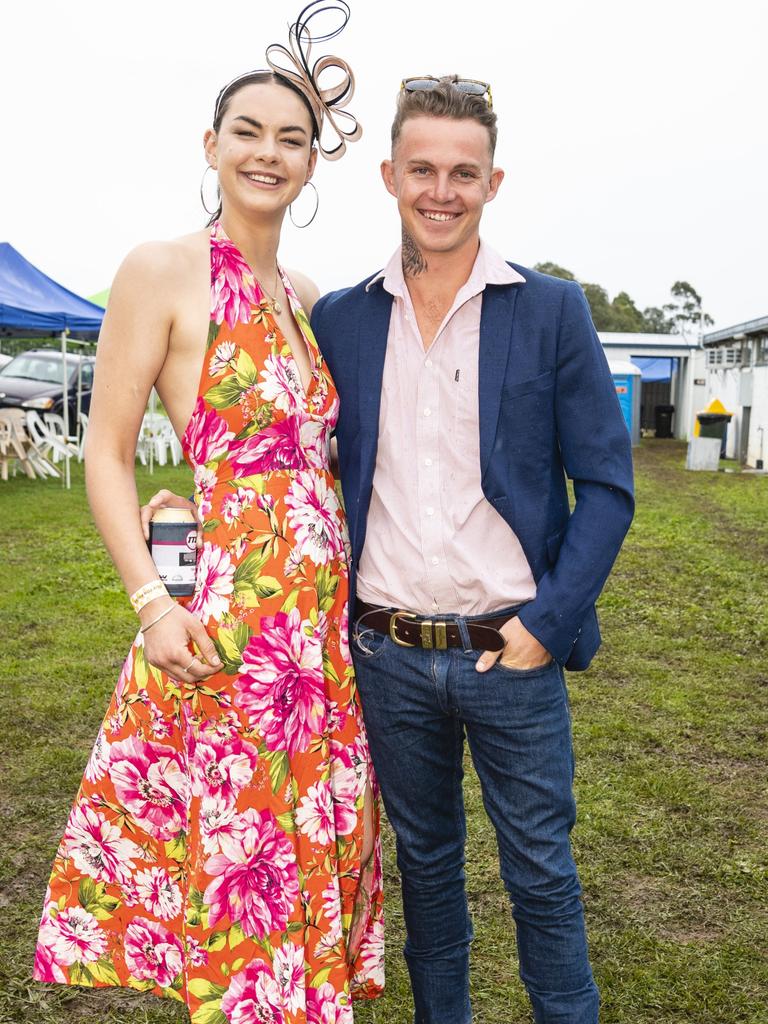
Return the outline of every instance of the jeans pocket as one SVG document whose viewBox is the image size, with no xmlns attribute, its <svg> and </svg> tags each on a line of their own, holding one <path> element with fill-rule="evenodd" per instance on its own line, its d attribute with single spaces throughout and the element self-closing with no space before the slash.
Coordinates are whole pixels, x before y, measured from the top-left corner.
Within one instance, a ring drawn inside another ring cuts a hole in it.
<svg viewBox="0 0 768 1024">
<path fill-rule="evenodd" d="M 546 664 L 527 669 L 523 669 L 505 665 L 499 659 L 494 663 L 493 668 L 513 678 L 528 679 L 544 675 L 550 672 L 557 664 L 552 657 Z"/>
<path fill-rule="evenodd" d="M 359 629 L 355 626 L 352 636 L 352 649 L 355 656 L 366 661 L 372 660 L 381 656 L 391 642 L 390 637 L 367 627 Z"/>
</svg>

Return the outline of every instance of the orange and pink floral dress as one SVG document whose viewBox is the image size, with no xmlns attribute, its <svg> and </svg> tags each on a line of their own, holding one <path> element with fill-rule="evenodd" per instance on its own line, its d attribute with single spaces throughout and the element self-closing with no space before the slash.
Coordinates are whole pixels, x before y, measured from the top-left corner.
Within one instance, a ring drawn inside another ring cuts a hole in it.
<svg viewBox="0 0 768 1024">
<path fill-rule="evenodd" d="M 34 972 L 39 981 L 92 986 L 126 986 L 186 1002 L 194 1024 L 352 1024 L 352 999 L 376 997 L 383 988 L 383 933 L 378 801 L 348 647 L 348 535 L 329 467 L 329 438 L 338 416 L 338 398 L 297 297 L 284 275 L 286 294 L 311 356 L 311 381 L 305 391 L 288 345 L 244 258 L 217 223 L 211 233 L 211 321 L 197 404 L 181 443 L 194 475 L 205 540 L 199 556 L 196 591 L 187 605 L 207 627 L 225 667 L 200 685 L 184 685 L 147 663 L 139 635 L 128 655 L 58 849 L 44 906 Z M 375 798 L 375 855 L 363 866 L 364 800 L 369 783 Z"/>
</svg>

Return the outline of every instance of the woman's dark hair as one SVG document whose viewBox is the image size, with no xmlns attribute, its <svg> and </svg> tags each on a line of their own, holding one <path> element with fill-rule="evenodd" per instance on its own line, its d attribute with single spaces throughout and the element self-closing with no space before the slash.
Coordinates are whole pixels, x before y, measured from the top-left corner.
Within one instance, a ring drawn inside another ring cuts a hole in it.
<svg viewBox="0 0 768 1024">
<path fill-rule="evenodd" d="M 241 89 L 253 84 L 277 84 L 291 91 L 300 98 L 309 116 L 312 127 L 311 145 L 317 140 L 319 133 L 315 116 L 309 103 L 303 93 L 291 83 L 288 79 L 277 73 L 265 70 L 259 70 L 241 76 L 229 83 L 220 93 L 216 102 L 212 127 L 215 132 L 219 132 L 223 118 L 229 108 L 232 99 Z M 218 209 L 210 217 L 207 226 L 211 226 L 221 216 L 222 208 L 220 197 L 220 192 L 217 185 L 217 195 L 219 199 Z"/>
</svg>

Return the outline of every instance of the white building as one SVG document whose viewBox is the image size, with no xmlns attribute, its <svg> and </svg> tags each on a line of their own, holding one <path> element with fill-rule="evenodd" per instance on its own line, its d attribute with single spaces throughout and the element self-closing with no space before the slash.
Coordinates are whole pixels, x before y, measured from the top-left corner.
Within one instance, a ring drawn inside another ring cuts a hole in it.
<svg viewBox="0 0 768 1024">
<path fill-rule="evenodd" d="M 734 414 L 728 429 L 726 455 L 752 467 L 764 469 L 768 443 L 765 436 L 768 431 L 768 316 L 706 334 L 703 340 L 706 357 L 706 394 L 704 406 L 714 399 L 719 399 L 728 411 Z"/>
<path fill-rule="evenodd" d="M 653 422 L 653 404 L 667 404 L 675 407 L 672 427 L 675 437 L 686 441 L 693 433 L 696 413 L 707 405 L 706 391 L 705 354 L 698 340 L 689 340 L 681 335 L 630 333 L 597 332 L 609 362 L 647 358 L 669 358 L 671 362 L 671 378 L 668 385 L 661 389 L 643 382 L 640 399 L 646 407 L 643 417 L 645 425 Z"/>
</svg>

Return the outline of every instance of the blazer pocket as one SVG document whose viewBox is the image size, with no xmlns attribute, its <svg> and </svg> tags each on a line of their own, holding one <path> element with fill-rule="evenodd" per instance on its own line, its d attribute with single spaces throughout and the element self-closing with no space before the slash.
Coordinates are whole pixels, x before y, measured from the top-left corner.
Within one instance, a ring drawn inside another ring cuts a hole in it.
<svg viewBox="0 0 768 1024">
<path fill-rule="evenodd" d="M 518 398 L 529 393 L 535 392 L 549 388 L 554 384 L 555 377 L 555 373 L 554 369 L 550 369 L 532 378 L 502 387 L 501 400 L 506 401 Z"/>
</svg>

